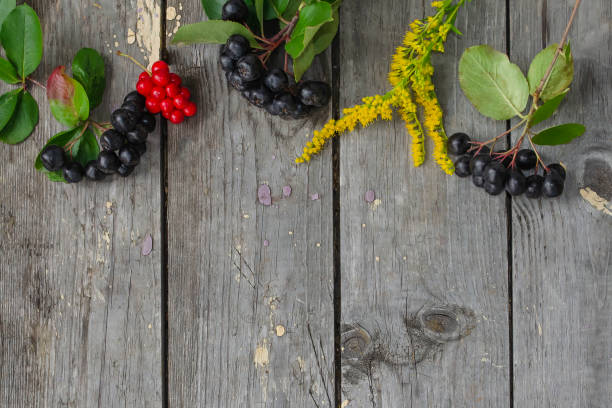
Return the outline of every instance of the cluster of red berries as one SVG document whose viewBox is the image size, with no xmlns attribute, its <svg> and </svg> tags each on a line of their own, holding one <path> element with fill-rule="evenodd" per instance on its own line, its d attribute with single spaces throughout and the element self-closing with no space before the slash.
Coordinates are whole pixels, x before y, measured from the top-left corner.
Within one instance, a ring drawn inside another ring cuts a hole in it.
<svg viewBox="0 0 612 408">
<path fill-rule="evenodd" d="M 145 106 L 148 111 L 153 114 L 161 113 L 162 116 L 174 124 L 178 124 L 184 121 L 185 117 L 190 117 L 195 115 L 197 111 L 197 107 L 195 103 L 190 100 L 191 93 L 187 88 L 181 86 L 181 77 L 174 73 L 170 73 L 168 65 L 163 61 L 157 61 L 152 66 L 151 73 L 145 71 L 140 74 L 136 88 L 137 92 L 146 98 Z"/>
</svg>

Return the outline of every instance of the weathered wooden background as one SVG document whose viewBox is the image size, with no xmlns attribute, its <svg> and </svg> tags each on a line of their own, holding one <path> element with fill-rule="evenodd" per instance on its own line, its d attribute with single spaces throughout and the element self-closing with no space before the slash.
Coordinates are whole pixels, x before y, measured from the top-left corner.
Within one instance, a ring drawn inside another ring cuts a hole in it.
<svg viewBox="0 0 612 408">
<path fill-rule="evenodd" d="M 412 168 L 407 137 L 400 121 L 377 125 L 341 138 L 308 166 L 295 166 L 292 160 L 315 127 L 362 97 L 384 91 L 389 58 L 411 20 L 431 13 L 423 0 L 347 1 L 341 9 L 341 32 L 332 50 L 318 60 L 311 75 L 334 84 L 334 99 L 329 109 L 301 122 L 283 122 L 247 105 L 236 92 L 229 91 L 216 60 L 217 46 L 165 47 L 178 26 L 204 19 L 199 0 L 30 0 L 44 25 L 45 55 L 34 77 L 43 82 L 55 66 L 68 64 L 79 47 L 96 47 L 108 62 L 109 86 L 95 117 L 104 121 L 136 81 L 138 69 L 113 53 L 119 49 L 149 61 L 165 54 L 193 91 L 201 112 L 181 126 L 160 126 L 151 140 L 146 158 L 132 178 L 73 186 L 52 184 L 34 171 L 33 160 L 45 140 L 62 129 L 50 115 L 43 91 L 32 89 L 42 116 L 35 134 L 20 146 L 0 145 L 0 407 L 409 407 L 608 407 L 612 405 L 612 154 L 612 7 L 609 0 L 584 1 L 571 34 L 577 72 L 573 88 L 555 121 L 577 120 L 587 125 L 589 133 L 568 147 L 545 150 L 546 155 L 569 165 L 566 193 L 559 199 L 536 201 L 487 196 L 466 181 L 443 175 L 430 159 L 421 169 Z M 507 127 L 481 117 L 464 98 L 456 79 L 458 58 L 467 46 L 485 43 L 507 52 L 525 71 L 536 52 L 560 38 L 574 0 L 475 1 L 459 14 L 458 24 L 465 36 L 449 38 L 445 55 L 435 56 L 436 78 L 448 132 L 466 131 L 483 140 Z M 257 204 L 257 186 L 266 183 L 272 190 L 273 206 Z M 139 248 L 146 234 L 153 236 L 154 251 L 143 257 Z M 368 205 L 362 197 L 367 190 L 375 190 L 377 201 Z M 285 185 L 293 187 L 291 197 L 281 196 Z"/>
</svg>

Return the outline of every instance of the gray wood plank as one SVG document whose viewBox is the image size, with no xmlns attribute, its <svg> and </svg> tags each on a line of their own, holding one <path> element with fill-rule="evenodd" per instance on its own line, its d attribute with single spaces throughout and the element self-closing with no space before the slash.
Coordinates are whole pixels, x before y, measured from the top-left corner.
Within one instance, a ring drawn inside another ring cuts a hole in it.
<svg viewBox="0 0 612 408">
<path fill-rule="evenodd" d="M 52 183 L 34 170 L 33 163 L 38 151 L 50 136 L 64 128 L 51 117 L 44 91 L 34 88 L 33 93 L 40 106 L 40 122 L 36 131 L 28 140 L 17 146 L 0 145 L 0 260 L 0 407 L 161 407 L 160 306 L 160 199 L 159 138 L 157 133 L 150 138 L 149 151 L 132 177 L 94 184 L 67 185 Z M 37 0 L 28 2 L 41 16 L 45 43 L 43 62 L 34 75 L 42 83 L 57 65 L 68 65 L 79 48 L 91 47 L 103 52 L 108 68 L 108 84 L 102 105 L 94 111 L 93 117 L 100 122 L 107 121 L 112 107 L 118 106 L 137 78 L 138 69 L 125 59 L 112 55 L 116 41 L 123 50 L 137 56 L 141 53 L 136 45 L 127 46 L 127 27 L 136 31 L 137 7 L 142 7 L 142 1 L 54 1 Z M 140 244 L 146 233 L 152 234 L 156 247 L 150 256 L 140 257 Z M 145 8 L 139 13 L 153 23 L 160 20 Z M 144 35 L 160 37 L 154 23 Z"/>
<path fill-rule="evenodd" d="M 429 154 L 424 166 L 414 169 L 409 151 L 410 142 L 400 118 L 390 123 L 380 123 L 341 138 L 341 246 L 342 272 L 342 400 L 355 407 L 388 407 L 423 406 L 440 407 L 507 406 L 509 402 L 509 343 L 507 299 L 506 213 L 503 196 L 491 198 L 467 181 L 442 174 Z M 412 20 L 431 13 L 433 9 L 419 1 L 392 0 L 383 3 L 364 1 L 346 3 L 341 12 L 341 71 L 340 104 L 342 108 L 353 105 L 363 97 L 390 89 L 387 80 L 388 62 Z M 505 6 L 503 2 L 487 2 L 486 6 L 474 3 L 461 11 L 457 24 L 465 35 L 462 39 L 450 36 L 445 56 L 435 56 L 436 82 L 448 132 L 466 131 L 482 141 L 501 132 L 506 126 L 483 118 L 470 105 L 459 89 L 456 72 L 459 58 L 464 48 L 474 44 L 487 43 L 500 49 L 505 48 Z M 364 200 L 364 193 L 371 188 L 381 203 L 369 206 Z"/>
<path fill-rule="evenodd" d="M 575 61 L 575 79 L 571 90 L 557 115 L 547 125 L 575 122 L 585 123 L 588 129 L 583 137 L 566 146 L 542 149 L 547 162 L 560 161 L 567 165 L 568 176 L 563 196 L 553 200 L 531 201 L 524 198 L 513 199 L 514 284 L 513 288 L 515 405 L 522 407 L 608 407 L 612 400 L 612 340 L 609 334 L 612 327 L 612 289 L 608 283 L 612 264 L 612 217 L 594 208 L 580 196 L 589 189 L 608 202 L 612 197 L 612 144 L 608 127 L 612 119 L 609 103 L 612 95 L 611 54 L 612 32 L 610 28 L 612 9 L 609 0 L 583 1 L 570 35 Z M 526 72 L 530 61 L 544 46 L 559 41 L 575 1 L 518 0 L 511 3 L 512 57 Z"/>
<path fill-rule="evenodd" d="M 186 48 L 169 47 L 172 69 L 180 73 L 191 88 L 200 110 L 197 117 L 180 126 L 169 126 L 168 172 L 169 368 L 170 405 L 175 406 L 204 407 L 325 407 L 333 406 L 333 338 L 332 183 L 330 151 L 312 165 L 298 167 L 292 162 L 310 130 L 321 125 L 330 112 L 326 110 L 310 120 L 285 122 L 251 106 L 235 91 L 230 91 L 218 63 L 218 46 L 206 45 Z M 181 12 L 178 1 L 168 3 L 182 14 L 181 24 L 199 21 L 205 18 L 197 0 L 184 5 Z M 268 184 L 272 193 L 272 206 L 265 207 L 257 201 L 257 189 L 260 184 Z M 330 71 L 327 62 L 313 76 L 330 80 Z M 282 187 L 292 186 L 291 197 L 283 198 Z M 317 192 L 321 199 L 313 201 L 309 197 Z M 176 24 L 170 23 L 167 30 L 172 31 Z"/>
</svg>

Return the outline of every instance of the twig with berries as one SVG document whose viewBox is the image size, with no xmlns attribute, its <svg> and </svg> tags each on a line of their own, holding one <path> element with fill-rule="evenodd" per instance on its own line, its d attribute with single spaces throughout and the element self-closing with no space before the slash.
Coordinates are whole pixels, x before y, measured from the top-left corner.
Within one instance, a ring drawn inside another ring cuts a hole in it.
<svg viewBox="0 0 612 408">
<path fill-rule="evenodd" d="M 559 44 L 553 44 L 539 53 L 532 62 L 526 79 L 518 67 L 510 62 L 507 56 L 487 46 L 478 46 L 467 49 L 461 59 L 459 71 L 461 87 L 468 98 L 483 115 L 500 120 L 508 120 L 515 116 L 519 118 L 518 123 L 510 129 L 493 138 L 483 142 L 473 141 L 464 133 L 453 134 L 449 139 L 448 149 L 452 153 L 460 156 L 455 164 L 456 174 L 462 177 L 472 176 L 473 183 L 495 196 L 506 190 L 512 195 L 526 194 L 529 198 L 556 197 L 562 194 L 566 173 L 565 168 L 560 164 L 546 164 L 535 146 L 540 145 L 558 145 L 567 143 L 586 132 L 582 124 L 566 124 L 550 128 L 536 133 L 533 128 L 553 115 L 567 94 L 573 78 L 573 59 L 568 40 L 569 32 L 582 0 L 576 0 L 570 17 Z M 493 151 L 497 142 L 522 126 L 522 131 L 511 148 L 504 151 Z M 521 113 L 527 104 L 529 94 L 533 100 L 526 114 Z M 504 81 L 497 81 L 491 72 L 497 72 Z M 531 149 L 521 148 L 526 140 L 530 143 Z M 532 170 L 533 174 L 526 176 L 523 172 Z M 541 167 L 543 175 L 537 173 Z"/>
</svg>

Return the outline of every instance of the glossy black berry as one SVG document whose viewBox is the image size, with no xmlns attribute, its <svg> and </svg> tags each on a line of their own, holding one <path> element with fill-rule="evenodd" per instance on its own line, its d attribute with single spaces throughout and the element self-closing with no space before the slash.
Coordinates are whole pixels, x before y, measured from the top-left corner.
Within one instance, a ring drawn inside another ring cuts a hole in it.
<svg viewBox="0 0 612 408">
<path fill-rule="evenodd" d="M 470 138 L 467 134 L 463 133 L 455 133 L 449 137 L 448 142 L 448 153 L 455 155 L 461 155 L 467 152 L 470 146 Z"/>
<path fill-rule="evenodd" d="M 117 171 L 121 163 L 120 163 L 119 159 L 115 153 L 111 151 L 101 151 L 98 157 L 97 164 L 98 169 L 102 171 L 107 174 L 111 174 Z"/>
<path fill-rule="evenodd" d="M 142 95 L 136 91 L 131 91 L 124 99 L 124 103 L 131 101 L 135 102 L 139 105 L 142 106 L 141 110 L 143 110 L 145 106 L 145 102 L 146 100 L 145 96 Z"/>
<path fill-rule="evenodd" d="M 491 156 L 487 153 L 480 153 L 472 158 L 470 162 L 470 169 L 473 175 L 479 176 L 483 176 L 484 170 L 487 165 L 492 161 Z"/>
<path fill-rule="evenodd" d="M 147 149 L 146 143 L 141 143 L 137 144 L 130 144 L 132 147 L 136 149 L 141 157 L 146 153 Z"/>
<path fill-rule="evenodd" d="M 483 175 L 486 183 L 504 186 L 507 178 L 507 170 L 505 166 L 501 163 L 497 161 L 492 161 L 485 167 Z"/>
<path fill-rule="evenodd" d="M 220 63 L 222 68 L 224 72 L 230 72 L 234 70 L 235 68 L 235 62 L 233 58 L 226 53 L 222 53 L 219 58 Z"/>
<path fill-rule="evenodd" d="M 553 163 L 555 164 L 550 164 L 547 166 L 549 169 L 549 170 L 557 172 L 562 178 L 564 181 L 566 178 L 566 171 L 564 167 L 561 164 L 557 163 Z"/>
<path fill-rule="evenodd" d="M 264 75 L 263 80 L 264 85 L 271 91 L 276 94 L 284 90 L 288 87 L 288 78 L 285 72 L 279 69 L 275 68 L 269 71 Z"/>
<path fill-rule="evenodd" d="M 141 118 L 139 124 L 143 126 L 148 133 L 152 133 L 155 129 L 156 125 L 156 121 L 155 117 L 151 114 L 147 112 L 145 112 Z"/>
<path fill-rule="evenodd" d="M 518 170 L 512 170 L 509 174 L 506 183 L 506 191 L 515 197 L 524 193 L 527 187 L 527 182 L 525 176 Z"/>
<path fill-rule="evenodd" d="M 524 170 L 528 170 L 533 169 L 536 165 L 537 161 L 537 157 L 534 151 L 529 149 L 522 149 L 517 153 L 516 160 L 516 164 L 518 168 Z"/>
<path fill-rule="evenodd" d="M 558 197 L 563 193 L 564 185 L 564 180 L 558 172 L 552 171 L 544 177 L 544 182 L 542 187 L 542 191 L 545 196 L 551 198 Z"/>
<path fill-rule="evenodd" d="M 484 177 L 481 174 L 480 176 L 472 174 L 472 180 L 473 184 L 477 187 L 483 187 L 485 183 Z"/>
<path fill-rule="evenodd" d="M 87 178 L 94 181 L 99 181 L 104 179 L 106 175 L 105 173 L 98 169 L 97 164 L 97 160 L 93 160 L 89 162 L 88 162 L 85 168 L 85 169 L 84 173 Z"/>
<path fill-rule="evenodd" d="M 243 0 L 229 0 L 223 5 L 222 12 L 222 20 L 228 20 L 233 21 L 241 23 L 245 21 L 248 16 L 248 9 L 246 5 Z"/>
<path fill-rule="evenodd" d="M 45 169 L 49 171 L 56 171 L 61 169 L 64 165 L 66 161 L 65 153 L 63 148 L 55 145 L 50 145 L 45 147 L 41 153 L 40 158 Z"/>
<path fill-rule="evenodd" d="M 269 89 L 262 85 L 258 87 L 254 88 L 249 92 L 249 96 L 248 100 L 254 105 L 259 107 L 263 107 L 273 101 L 273 94 Z"/>
<path fill-rule="evenodd" d="M 525 194 L 528 198 L 532 198 L 532 199 L 541 197 L 542 193 L 542 189 L 544 181 L 544 177 L 537 175 L 532 175 L 526 178 L 526 189 Z"/>
<path fill-rule="evenodd" d="M 125 142 L 125 137 L 120 133 L 115 130 L 111 129 L 104 132 L 100 138 L 100 143 L 103 150 L 113 151 L 119 149 Z"/>
<path fill-rule="evenodd" d="M 235 60 L 236 60 L 246 55 L 250 50 L 250 45 L 248 40 L 244 37 L 238 34 L 234 34 L 228 38 L 225 49 L 225 53 L 227 54 Z"/>
<path fill-rule="evenodd" d="M 454 164 L 455 168 L 455 174 L 460 177 L 467 177 L 471 175 L 470 165 L 471 157 L 466 154 L 461 156 L 456 160 Z"/>
<path fill-rule="evenodd" d="M 258 79 L 262 76 L 264 70 L 263 66 L 261 62 L 257 56 L 253 54 L 248 54 L 237 61 L 235 70 L 243 81 L 244 82 L 250 82 L 254 81 Z"/>
<path fill-rule="evenodd" d="M 275 106 L 274 110 L 279 112 L 278 115 L 283 116 L 290 116 L 292 112 L 294 112 L 297 108 L 296 102 L 294 98 L 291 94 L 287 92 L 282 93 L 277 95 L 271 104 Z"/>
<path fill-rule="evenodd" d="M 82 165 L 77 162 L 72 162 L 65 165 L 63 169 L 63 175 L 66 182 L 71 183 L 76 183 L 80 182 L 83 178 L 83 173 L 84 171 Z"/>
<path fill-rule="evenodd" d="M 136 166 L 128 166 L 123 164 L 118 167 L 117 172 L 120 176 L 124 177 L 128 177 L 133 171 L 135 167 Z"/>
<path fill-rule="evenodd" d="M 119 159 L 123 165 L 130 166 L 134 166 L 138 164 L 140 160 L 140 155 L 138 151 L 130 145 L 124 145 L 119 151 L 118 155 Z"/>
<path fill-rule="evenodd" d="M 294 119 L 301 119 L 307 116 L 311 112 L 312 108 L 311 106 L 305 105 L 302 103 L 298 101 L 296 101 L 296 107 L 294 111 L 290 113 L 291 117 Z"/>
<path fill-rule="evenodd" d="M 331 97 L 331 87 L 326 82 L 318 81 L 306 81 L 299 85 L 298 92 L 298 99 L 307 106 L 322 107 L 328 104 Z"/>
<path fill-rule="evenodd" d="M 252 83 L 251 83 L 244 81 L 236 71 L 234 71 L 226 73 L 226 77 L 230 86 L 239 91 L 243 91 L 248 88 L 252 87 Z"/>
<path fill-rule="evenodd" d="M 137 119 L 139 121 L 142 116 L 143 112 L 143 109 L 137 102 L 133 101 L 127 101 L 129 102 L 124 102 L 121 107 L 121 109 L 123 109 L 131 111 Z"/>
<path fill-rule="evenodd" d="M 129 143 L 137 144 L 139 143 L 143 143 L 147 140 L 148 133 L 146 129 L 143 125 L 139 124 L 134 128 L 134 129 L 126 134 L 126 138 Z"/>
<path fill-rule="evenodd" d="M 504 184 L 500 184 L 485 182 L 484 185 L 484 189 L 488 194 L 493 195 L 497 195 L 501 194 L 504 190 Z"/>
<path fill-rule="evenodd" d="M 117 109 L 112 113 L 111 118 L 111 123 L 114 129 L 121 133 L 125 134 L 134 129 L 137 124 L 139 119 L 135 113 L 131 111 L 124 109 Z"/>
<path fill-rule="evenodd" d="M 281 109 L 280 105 L 274 103 L 274 101 L 264 106 L 264 109 L 270 114 L 274 116 L 277 116 L 281 114 Z"/>
</svg>

